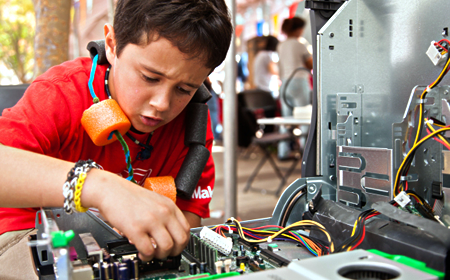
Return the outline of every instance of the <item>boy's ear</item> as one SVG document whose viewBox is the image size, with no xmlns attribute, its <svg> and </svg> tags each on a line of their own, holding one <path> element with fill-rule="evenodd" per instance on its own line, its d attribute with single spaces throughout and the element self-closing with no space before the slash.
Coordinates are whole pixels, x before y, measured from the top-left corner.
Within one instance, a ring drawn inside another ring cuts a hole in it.
<svg viewBox="0 0 450 280">
<path fill-rule="evenodd" d="M 112 25 L 110 24 L 105 24 L 104 26 L 105 46 L 106 54 L 108 62 L 112 65 L 113 65 L 115 58 L 116 54 L 115 49 L 116 51 L 116 43 L 114 29 Z"/>
</svg>

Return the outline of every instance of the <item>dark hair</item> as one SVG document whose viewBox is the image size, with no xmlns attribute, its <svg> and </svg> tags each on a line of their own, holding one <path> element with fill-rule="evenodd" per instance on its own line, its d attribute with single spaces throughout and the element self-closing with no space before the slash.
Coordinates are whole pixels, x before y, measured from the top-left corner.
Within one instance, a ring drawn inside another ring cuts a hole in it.
<svg viewBox="0 0 450 280">
<path fill-rule="evenodd" d="M 155 34 L 157 39 L 162 37 L 168 40 L 182 52 L 189 55 L 189 58 L 199 58 L 204 60 L 206 67 L 213 69 L 222 63 L 226 56 L 230 43 L 233 29 L 227 7 L 224 0 L 118 0 L 114 21 L 114 25 L 116 44 L 116 53 L 118 57 L 127 44 L 145 45 L 154 40 Z M 147 40 L 143 40 L 145 33 Z"/>
<path fill-rule="evenodd" d="M 266 41 L 267 39 L 265 50 L 270 51 L 276 51 L 279 40 L 276 37 L 268 35 Z"/>
<path fill-rule="evenodd" d="M 288 35 L 289 35 L 299 29 L 304 28 L 304 27 L 306 23 L 302 18 L 296 17 L 292 17 L 294 18 L 286 19 L 284 20 L 282 24 L 281 31 Z"/>
</svg>

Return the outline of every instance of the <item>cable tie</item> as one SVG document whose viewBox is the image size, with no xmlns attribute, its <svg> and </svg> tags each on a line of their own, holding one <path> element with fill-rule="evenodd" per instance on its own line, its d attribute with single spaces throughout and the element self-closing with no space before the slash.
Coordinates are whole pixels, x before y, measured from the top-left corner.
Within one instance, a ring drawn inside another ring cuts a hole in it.
<svg viewBox="0 0 450 280">
<path fill-rule="evenodd" d="M 234 222 L 235 218 L 233 217 L 230 218 L 231 222 Z"/>
<path fill-rule="evenodd" d="M 400 181 L 407 181 L 408 180 L 407 176 L 400 176 Z"/>
<path fill-rule="evenodd" d="M 268 237 L 267 240 L 268 243 L 271 243 L 272 242 L 272 238 L 270 237 Z"/>
<path fill-rule="evenodd" d="M 417 102 L 419 104 L 425 104 L 427 101 L 427 99 L 418 99 Z"/>
<path fill-rule="evenodd" d="M 430 92 L 431 90 L 431 89 L 428 85 L 427 88 L 425 90 L 426 92 Z"/>
<path fill-rule="evenodd" d="M 226 226 L 228 226 L 229 234 L 232 234 L 233 232 L 233 231 L 229 225 Z"/>
</svg>

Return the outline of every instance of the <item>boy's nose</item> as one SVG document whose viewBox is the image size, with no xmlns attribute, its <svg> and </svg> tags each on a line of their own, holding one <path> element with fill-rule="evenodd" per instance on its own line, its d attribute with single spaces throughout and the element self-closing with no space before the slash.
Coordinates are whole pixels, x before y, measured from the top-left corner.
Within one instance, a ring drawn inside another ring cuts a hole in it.
<svg viewBox="0 0 450 280">
<path fill-rule="evenodd" d="M 155 95 L 154 94 L 150 100 L 150 105 L 160 112 L 167 111 L 170 106 L 170 95 L 171 97 L 170 89 L 165 88 L 161 88 Z"/>
</svg>

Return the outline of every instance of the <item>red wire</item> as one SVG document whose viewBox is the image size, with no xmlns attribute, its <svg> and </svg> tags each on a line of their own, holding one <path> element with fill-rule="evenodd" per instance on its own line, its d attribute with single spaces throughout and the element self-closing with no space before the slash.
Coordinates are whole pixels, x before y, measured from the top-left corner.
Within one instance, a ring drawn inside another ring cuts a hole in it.
<svg viewBox="0 0 450 280">
<path fill-rule="evenodd" d="M 443 145 L 449 150 L 450 150 L 450 146 L 446 143 L 437 137 L 433 137 L 433 139 Z M 428 134 L 431 134 L 431 132 L 427 127 L 427 130 Z"/>
<path fill-rule="evenodd" d="M 350 250 L 353 250 L 361 244 L 365 237 L 365 225 L 363 228 L 363 233 L 361 238 L 356 245 L 351 248 Z"/>
<path fill-rule="evenodd" d="M 450 146 L 446 143 L 440 139 L 436 138 L 433 139 L 435 140 L 443 145 L 449 150 L 450 150 Z"/>
<path fill-rule="evenodd" d="M 414 196 L 412 196 L 416 201 L 416 202 L 420 203 L 418 199 Z"/>
<path fill-rule="evenodd" d="M 351 250 L 353 250 L 361 244 L 365 237 L 365 225 L 364 223 L 363 229 L 363 233 L 361 238 L 356 245 L 351 248 Z M 371 218 L 380 214 L 381 213 L 375 213 L 370 215 L 364 220 L 366 221 Z"/>
<path fill-rule="evenodd" d="M 435 43 L 434 45 L 439 47 L 446 51 L 449 51 L 439 43 Z"/>
<path fill-rule="evenodd" d="M 437 43 L 440 44 L 445 41 L 446 42 L 449 44 L 450 44 L 450 41 L 447 39 L 442 39 Z"/>
<path fill-rule="evenodd" d="M 270 228 L 274 228 L 274 227 L 276 228 L 283 229 L 283 227 L 275 225 L 265 225 L 267 226 L 262 226 L 254 228 L 253 228 L 254 230 L 259 229 Z"/>
</svg>

